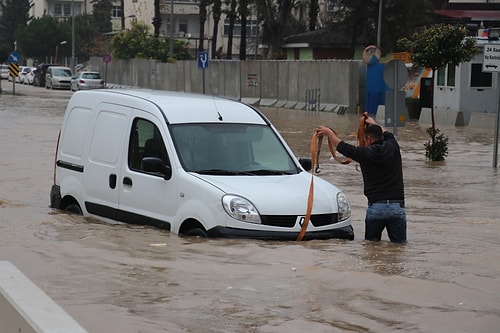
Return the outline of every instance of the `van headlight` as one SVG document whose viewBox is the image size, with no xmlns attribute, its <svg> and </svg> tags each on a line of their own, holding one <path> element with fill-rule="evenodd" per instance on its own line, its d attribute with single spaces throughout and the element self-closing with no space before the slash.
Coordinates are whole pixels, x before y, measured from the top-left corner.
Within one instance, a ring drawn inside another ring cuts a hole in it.
<svg viewBox="0 0 500 333">
<path fill-rule="evenodd" d="M 222 199 L 223 206 L 226 212 L 232 217 L 238 220 L 251 223 L 261 224 L 260 216 L 257 210 L 251 202 L 244 198 L 239 196 L 233 195 L 225 195 Z"/>
<path fill-rule="evenodd" d="M 342 221 L 348 219 L 351 215 L 350 203 L 347 197 L 343 192 L 339 192 L 337 195 L 338 216 L 338 221 Z"/>
</svg>

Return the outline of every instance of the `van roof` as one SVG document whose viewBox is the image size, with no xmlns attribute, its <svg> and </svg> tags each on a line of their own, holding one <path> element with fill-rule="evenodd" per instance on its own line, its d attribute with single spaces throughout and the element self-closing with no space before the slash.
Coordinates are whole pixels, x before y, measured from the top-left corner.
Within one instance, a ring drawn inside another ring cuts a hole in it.
<svg viewBox="0 0 500 333">
<path fill-rule="evenodd" d="M 153 105 L 163 114 L 167 122 L 171 124 L 182 123 L 219 122 L 268 124 L 267 119 L 257 110 L 241 102 L 221 97 L 208 95 L 158 90 L 136 89 L 98 89 L 86 91 L 79 91 L 73 94 L 69 104 L 74 103 L 78 105 L 89 105 L 95 103 L 105 103 L 118 104 L 141 110 L 146 110 Z"/>
</svg>

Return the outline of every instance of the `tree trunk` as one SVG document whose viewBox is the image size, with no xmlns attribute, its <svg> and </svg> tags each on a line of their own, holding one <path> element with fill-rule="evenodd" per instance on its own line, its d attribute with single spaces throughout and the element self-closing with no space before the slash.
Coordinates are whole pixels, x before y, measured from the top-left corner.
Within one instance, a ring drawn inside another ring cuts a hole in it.
<svg viewBox="0 0 500 333">
<path fill-rule="evenodd" d="M 202 0 L 200 1 L 199 10 L 199 19 L 200 25 L 199 40 L 198 51 L 200 52 L 204 51 L 204 46 L 205 32 L 204 28 L 207 17 L 207 0 Z"/>
<path fill-rule="evenodd" d="M 247 0 L 240 0 L 240 4 L 239 9 L 241 25 L 240 44 L 239 60 L 246 60 L 246 51 L 247 45 L 246 41 L 247 33 L 247 23 L 248 9 L 248 5 Z"/>
<path fill-rule="evenodd" d="M 217 43 L 218 27 L 221 16 L 221 0 L 214 0 L 213 3 L 213 17 L 214 23 L 212 35 L 211 55 L 212 59 L 216 59 L 217 53 Z"/>
<path fill-rule="evenodd" d="M 153 24 L 154 30 L 154 36 L 158 37 L 160 33 L 160 30 L 162 22 L 160 8 L 160 0 L 154 0 L 154 13 L 155 13 L 152 24 Z"/>
<path fill-rule="evenodd" d="M 435 125 L 434 108 L 434 80 L 435 76 L 434 73 L 436 73 L 437 69 L 432 69 L 432 73 L 431 77 L 432 79 L 431 92 L 431 104 L 432 102 L 431 109 L 431 121 L 433 132 L 433 133 L 437 132 L 434 130 L 436 129 Z M 436 134 L 432 135 L 432 142 L 434 145 L 435 141 L 435 135 Z"/>
<path fill-rule="evenodd" d="M 229 22 L 228 41 L 227 48 L 226 59 L 232 59 L 233 36 L 234 30 L 234 25 L 236 17 L 236 0 L 231 0 L 230 9 L 229 14 L 228 12 Z"/>
</svg>

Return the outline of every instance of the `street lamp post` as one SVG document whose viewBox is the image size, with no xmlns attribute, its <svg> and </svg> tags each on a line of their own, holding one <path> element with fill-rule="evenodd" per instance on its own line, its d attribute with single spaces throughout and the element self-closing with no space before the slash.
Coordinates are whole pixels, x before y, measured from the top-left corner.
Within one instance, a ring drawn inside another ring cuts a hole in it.
<svg viewBox="0 0 500 333">
<path fill-rule="evenodd" d="M 383 2 L 383 0 L 379 0 L 378 16 L 377 31 L 377 47 L 381 48 L 381 36 L 382 20 Z"/>
<path fill-rule="evenodd" d="M 74 70 L 75 62 L 75 25 L 74 0 L 72 0 L 71 13 L 72 11 L 72 48 L 70 66 L 71 64 L 71 68 L 72 72 Z"/>
<path fill-rule="evenodd" d="M 169 50 L 169 54 L 170 58 L 174 58 L 174 32 L 173 17 L 174 5 L 174 1 L 172 0 L 170 0 L 170 33 Z"/>
<path fill-rule="evenodd" d="M 57 64 L 58 56 L 58 51 L 59 45 L 63 45 L 67 43 L 67 41 L 61 41 L 60 43 L 56 45 L 56 46 L 55 56 L 54 63 Z"/>
</svg>

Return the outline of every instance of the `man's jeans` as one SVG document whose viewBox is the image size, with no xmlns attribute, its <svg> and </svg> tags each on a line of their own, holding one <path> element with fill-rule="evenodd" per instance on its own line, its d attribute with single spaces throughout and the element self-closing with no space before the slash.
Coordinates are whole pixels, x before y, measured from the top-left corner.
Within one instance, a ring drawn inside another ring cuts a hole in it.
<svg viewBox="0 0 500 333">
<path fill-rule="evenodd" d="M 366 213 L 365 224 L 365 239 L 367 240 L 380 241 L 383 229 L 387 228 L 388 235 L 391 242 L 401 243 L 406 241 L 406 229 L 407 225 L 405 208 L 401 207 L 399 203 L 375 203 L 368 206 Z"/>
</svg>

